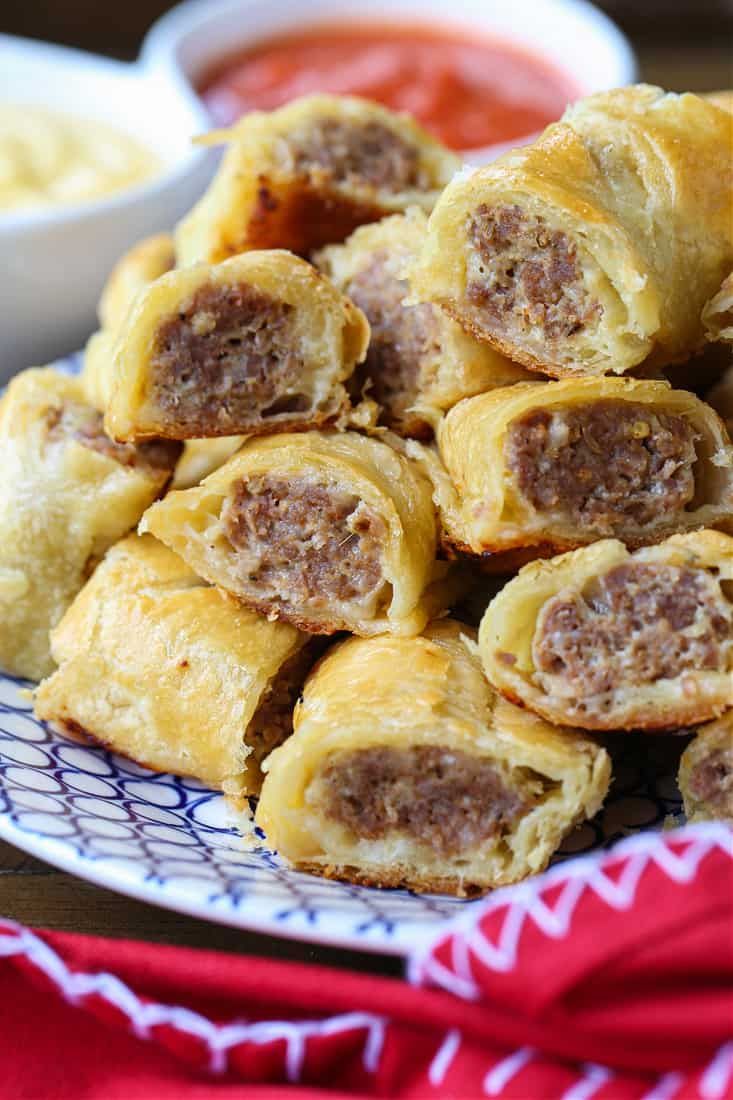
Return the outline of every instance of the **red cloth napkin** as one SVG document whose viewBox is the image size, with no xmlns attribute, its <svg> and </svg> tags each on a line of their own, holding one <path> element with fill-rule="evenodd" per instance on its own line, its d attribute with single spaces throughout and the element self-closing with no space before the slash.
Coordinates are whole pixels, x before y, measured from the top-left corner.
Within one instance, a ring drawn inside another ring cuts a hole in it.
<svg viewBox="0 0 733 1100">
<path fill-rule="evenodd" d="M 255 958 L 25 929 L 11 922 L 0 922 L 0 1096 L 4 1100 L 240 1100 L 263 1097 L 515 1098 L 519 1100 L 722 1100 L 733 1097 L 733 829 L 710 824 L 628 838 L 610 851 L 570 861 L 530 881 L 469 906 L 409 959 L 408 982 Z"/>
</svg>

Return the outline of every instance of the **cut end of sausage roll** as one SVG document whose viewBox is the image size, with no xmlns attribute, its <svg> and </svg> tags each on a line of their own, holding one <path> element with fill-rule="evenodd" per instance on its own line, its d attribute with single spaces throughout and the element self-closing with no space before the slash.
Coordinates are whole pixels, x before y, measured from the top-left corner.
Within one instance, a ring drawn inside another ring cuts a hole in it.
<svg viewBox="0 0 733 1100">
<path fill-rule="evenodd" d="M 480 646 L 486 674 L 497 689 L 552 721 L 594 729 L 671 729 L 713 718 L 733 704 L 733 539 L 717 532 L 707 531 L 674 536 L 659 545 L 630 554 L 622 544 L 610 539 L 545 562 L 536 562 L 524 568 L 491 603 L 480 626 Z"/>
<path fill-rule="evenodd" d="M 681 756 L 678 781 L 688 822 L 719 820 L 733 823 L 733 709 L 718 720 L 700 728 Z"/>
<path fill-rule="evenodd" d="M 441 311 L 428 303 L 408 305 L 409 287 L 404 271 L 417 257 L 427 230 L 427 216 L 421 209 L 411 208 L 408 212 L 356 230 L 344 244 L 328 247 L 315 256 L 315 262 L 365 314 L 372 330 L 366 361 L 355 373 L 352 383 L 358 390 L 368 386 L 368 391 L 382 408 L 381 421 L 402 434 L 429 438 L 435 418 L 462 398 L 527 378 L 527 373 L 481 342 L 472 338 Z"/>
<path fill-rule="evenodd" d="M 416 203 L 429 210 L 461 162 L 407 116 L 396 114 L 378 104 L 350 97 L 316 95 L 300 99 L 270 113 L 250 112 L 230 132 L 213 135 L 213 140 L 229 141 L 229 148 L 207 193 L 177 228 L 176 244 L 179 263 L 187 264 L 201 260 L 215 262 L 251 249 L 285 248 L 302 255 L 326 244 L 342 241 L 355 228 Z"/>
<path fill-rule="evenodd" d="M 581 379 L 545 384 L 523 384 L 463 401 L 450 412 L 439 428 L 439 452 L 451 486 L 443 509 L 448 541 L 478 554 L 491 554 L 525 546 L 554 546 L 565 550 L 605 537 L 618 537 L 631 546 L 645 545 L 682 530 L 720 523 L 730 513 L 733 496 L 733 450 L 724 427 L 711 409 L 688 391 L 671 389 L 666 382 L 625 379 Z"/>
<path fill-rule="evenodd" d="M 514 345 L 518 342 L 542 355 L 544 348 L 581 335 L 596 335 L 603 312 L 603 306 L 586 279 L 584 269 L 590 261 L 564 231 L 552 228 L 541 215 L 525 213 L 519 205 L 490 205 L 482 202 L 471 216 L 467 228 L 467 271 L 466 294 L 473 328 L 481 329 L 481 335 L 495 335 L 498 343 Z"/>
<path fill-rule="evenodd" d="M 254 252 L 215 266 L 200 265 L 165 275 L 142 292 L 120 331 L 116 347 L 115 376 L 106 419 L 110 432 L 120 439 L 138 439 L 154 434 L 181 439 L 264 433 L 321 424 L 338 416 L 349 405 L 343 383 L 366 353 L 369 329 L 363 314 L 310 265 L 286 252 Z"/>
<path fill-rule="evenodd" d="M 251 441 L 197 488 L 172 494 L 145 515 L 142 526 L 179 553 L 198 573 L 271 618 L 282 618 L 312 633 L 333 633 L 344 628 L 362 634 L 393 630 L 415 633 L 426 623 L 426 590 L 435 574 L 436 521 L 428 482 L 410 462 L 384 442 L 347 432 L 286 435 Z"/>
<path fill-rule="evenodd" d="M 52 670 L 48 636 L 108 546 L 133 528 L 149 504 L 158 497 L 168 483 L 180 452 L 180 444 L 156 441 L 140 446 L 114 443 L 104 432 L 101 413 L 87 404 L 80 380 L 49 368 L 24 371 L 11 381 L 0 405 L 0 513 L 3 517 L 3 536 L 0 542 L 0 668 L 34 680 Z"/>
<path fill-rule="evenodd" d="M 500 700 L 492 692 L 471 649 L 472 630 L 452 620 L 434 624 L 421 637 L 409 639 L 351 639 L 332 650 L 311 675 L 296 713 L 293 736 L 269 757 L 257 818 L 270 844 L 294 867 L 350 882 L 470 896 L 520 879 L 544 867 L 572 825 L 597 811 L 608 789 L 610 766 L 606 752 L 573 730 L 558 730 Z"/>
<path fill-rule="evenodd" d="M 34 699 L 37 717 L 54 722 L 71 733 L 102 744 L 154 770 L 193 776 L 236 797 L 257 793 L 261 783 L 260 761 L 292 731 L 292 711 L 315 655 L 311 641 L 287 625 L 268 622 L 200 580 L 176 555 L 150 537 L 133 536 L 113 546 L 52 634 L 52 651 L 59 668 L 39 686 Z"/>
<path fill-rule="evenodd" d="M 641 85 L 588 97 L 569 107 L 560 123 L 550 126 L 533 145 L 509 152 L 490 165 L 455 178 L 437 202 L 422 251 L 410 277 L 417 299 L 437 304 L 469 331 L 521 364 L 555 377 L 620 374 L 648 359 L 659 366 L 688 358 L 704 342 L 700 312 L 729 269 L 733 254 L 728 175 L 720 149 L 729 147 L 730 117 L 700 97 L 665 94 L 662 90 Z"/>
</svg>

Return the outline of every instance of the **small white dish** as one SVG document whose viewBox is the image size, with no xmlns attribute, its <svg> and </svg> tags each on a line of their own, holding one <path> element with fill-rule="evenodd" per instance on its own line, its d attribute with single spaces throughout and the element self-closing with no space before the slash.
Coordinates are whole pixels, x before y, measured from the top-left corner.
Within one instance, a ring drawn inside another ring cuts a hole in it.
<svg viewBox="0 0 733 1100">
<path fill-rule="evenodd" d="M 202 104 L 190 91 L 176 87 L 161 74 L 139 65 L 125 64 L 82 52 L 0 35 L 0 84 L 3 100 L 42 107 L 111 124 L 132 135 L 151 148 L 162 163 L 161 172 L 144 183 L 101 200 L 65 207 L 0 213 L 0 255 L 2 266 L 0 285 L 0 384 L 18 369 L 45 362 L 54 355 L 71 351 L 83 342 L 95 326 L 95 308 L 103 282 L 120 254 L 141 237 L 170 227 L 190 207 L 206 185 L 211 166 L 207 152 L 190 144 L 192 137 L 210 127 Z"/>
<path fill-rule="evenodd" d="M 380 0 L 316 0 L 185 0 L 156 22 L 144 40 L 141 58 L 150 68 L 165 74 L 179 89 L 191 91 L 217 64 L 276 35 L 327 26 L 382 24 L 434 24 L 522 48 L 568 76 L 579 97 L 635 81 L 637 74 L 636 60 L 627 39 L 605 14 L 584 0 Z M 465 153 L 468 163 L 483 163 L 497 156 L 507 146 L 493 146 Z"/>
</svg>

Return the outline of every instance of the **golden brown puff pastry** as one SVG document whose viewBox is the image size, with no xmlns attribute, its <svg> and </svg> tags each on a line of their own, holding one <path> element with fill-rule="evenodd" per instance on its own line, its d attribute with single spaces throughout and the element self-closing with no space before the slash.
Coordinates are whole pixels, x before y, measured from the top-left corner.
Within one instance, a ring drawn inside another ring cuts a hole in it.
<svg viewBox="0 0 733 1100">
<path fill-rule="evenodd" d="M 682 755 L 679 768 L 678 781 L 688 822 L 712 820 L 723 820 L 733 823 L 733 710 L 729 710 L 719 719 L 700 728 Z"/>
<path fill-rule="evenodd" d="M 137 293 L 151 282 L 175 267 L 175 250 L 172 236 L 166 232 L 144 238 L 122 256 L 113 269 L 103 289 L 98 306 L 98 316 L 101 328 L 110 331 L 116 331 L 123 322 Z"/>
<path fill-rule="evenodd" d="M 100 329 L 93 333 L 88 340 L 84 350 L 83 362 L 80 378 L 85 400 L 101 413 L 105 412 L 109 402 L 112 384 L 114 367 L 114 354 L 116 334 L 110 330 Z"/>
<path fill-rule="evenodd" d="M 118 262 L 104 286 L 98 307 L 100 329 L 91 336 L 86 346 L 81 376 L 87 401 L 102 412 L 106 411 L 111 391 L 114 366 L 114 349 L 116 336 L 138 292 L 160 276 L 175 267 L 173 239 L 169 234 L 162 233 L 142 240 L 125 254 Z"/>
<path fill-rule="evenodd" d="M 368 392 L 382 406 L 382 422 L 401 434 L 423 437 L 432 435 L 432 429 L 442 413 L 465 397 L 531 377 L 527 372 L 469 334 L 437 308 L 427 304 L 409 306 L 403 302 L 409 291 L 403 270 L 418 254 L 427 230 L 427 214 L 415 206 L 406 212 L 357 229 L 344 244 L 327 247 L 314 257 L 314 262 L 365 313 L 371 328 L 370 344 L 365 363 L 353 376 L 358 385 L 372 384 Z"/>
<path fill-rule="evenodd" d="M 598 810 L 609 788 L 610 766 L 606 751 L 575 730 L 560 730 L 497 697 L 489 686 L 473 653 L 470 628 L 449 620 L 431 626 L 422 637 L 350 639 L 332 649 L 310 677 L 295 714 L 293 736 L 264 762 L 265 779 L 256 817 L 270 844 L 296 868 L 352 882 L 465 896 L 516 881 L 544 868 L 567 831 Z"/>
<path fill-rule="evenodd" d="M 553 376 L 621 373 L 646 360 L 659 366 L 686 358 L 703 344 L 701 310 L 731 268 L 733 253 L 730 170 L 731 122 L 729 113 L 695 95 L 665 94 L 661 89 L 639 85 L 587 97 L 575 104 L 532 145 L 508 153 L 489 165 L 456 178 L 444 191 L 430 219 L 428 237 L 410 278 L 415 300 L 435 302 L 470 331 L 516 361 Z"/>
<path fill-rule="evenodd" d="M 703 531 L 673 536 L 660 544 L 630 553 L 620 541 L 608 539 L 547 561 L 534 562 L 524 567 L 491 602 L 480 625 L 479 644 L 485 671 L 491 683 L 508 698 L 537 712 L 549 721 L 592 729 L 670 729 L 711 719 L 733 705 L 733 539 L 719 532 Z"/>
<path fill-rule="evenodd" d="M 312 659 L 306 636 L 286 624 L 274 623 L 242 607 L 197 577 L 176 555 L 150 537 L 129 537 L 112 548 L 52 634 L 52 653 L 59 667 L 36 691 L 35 706 L 37 716 L 89 737 L 152 769 L 193 776 L 234 796 L 257 793 L 261 782 L 260 760 L 292 731 L 292 709 Z"/>
<path fill-rule="evenodd" d="M 445 566 L 435 563 L 437 526 L 430 485 L 419 469 L 385 442 L 351 432 L 326 433 L 308 432 L 248 440 L 237 454 L 196 488 L 170 494 L 144 515 L 140 529 L 152 533 L 182 557 L 201 576 L 272 618 L 280 617 L 312 633 L 332 633 L 346 629 L 358 634 L 419 632 L 436 610 L 426 589 Z"/>
<path fill-rule="evenodd" d="M 216 262 L 251 249 L 286 248 L 303 256 L 322 245 L 343 240 L 356 227 L 417 203 L 429 210 L 461 161 L 410 119 L 375 103 L 351 97 L 316 95 L 302 98 L 270 113 L 250 112 L 231 131 L 213 134 L 211 139 L 230 143 L 216 176 L 202 199 L 179 225 L 176 234 L 176 252 L 180 265 L 200 261 Z"/>
<path fill-rule="evenodd" d="M 704 307 L 702 317 L 707 337 L 710 341 L 722 341 L 728 343 L 733 343 L 733 272 L 727 276 L 719 290 Z M 733 217 L 733 209 L 730 216 Z"/>
<path fill-rule="evenodd" d="M 718 523 L 730 517 L 733 506 L 733 448 L 722 423 L 712 409 L 688 391 L 671 389 L 667 382 L 614 378 L 522 383 L 462 401 L 449 412 L 437 431 L 441 464 L 431 463 L 447 542 L 476 554 L 505 551 L 518 547 L 541 546 L 567 550 L 610 535 L 636 546 L 658 541 L 675 532 Z"/>
<path fill-rule="evenodd" d="M 49 369 L 30 369 L 12 379 L 0 408 L 0 668 L 33 680 L 49 673 L 53 666 L 49 649 L 49 630 L 57 623 L 105 549 L 136 525 L 145 509 L 168 483 L 180 449 L 176 444 L 149 444 L 139 447 L 115 444 L 104 434 L 101 415 L 85 402 L 80 380 Z"/>
<path fill-rule="evenodd" d="M 200 264 L 163 275 L 139 294 L 119 333 L 115 355 L 114 380 L 106 418 L 107 431 L 116 439 L 133 440 L 155 436 L 185 439 L 264 433 L 321 424 L 338 416 L 349 405 L 343 384 L 366 354 L 370 329 L 362 313 L 309 264 L 284 251 L 250 252 L 217 265 Z"/>
<path fill-rule="evenodd" d="M 172 489 L 185 489 L 198 485 L 206 477 L 224 464 L 233 454 L 237 452 L 246 440 L 247 436 L 227 436 L 213 439 L 190 440 L 185 443 L 181 457 L 177 465 L 171 485 Z"/>
</svg>

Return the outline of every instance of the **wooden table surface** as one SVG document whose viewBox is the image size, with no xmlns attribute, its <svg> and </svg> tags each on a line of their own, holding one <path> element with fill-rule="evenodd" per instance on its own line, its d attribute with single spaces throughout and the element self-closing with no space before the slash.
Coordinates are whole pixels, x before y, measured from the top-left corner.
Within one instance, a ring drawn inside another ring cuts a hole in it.
<svg viewBox="0 0 733 1100">
<path fill-rule="evenodd" d="M 69 875 L 0 842 L 0 914 L 33 926 L 168 943 L 341 966 L 389 975 L 401 974 L 401 963 L 399 959 L 322 947 L 232 929 L 185 916 L 118 895 Z M 635 43 L 643 78 L 671 89 L 704 91 L 733 86 L 730 43 L 723 35 L 717 41 L 662 45 Z"/>
</svg>

